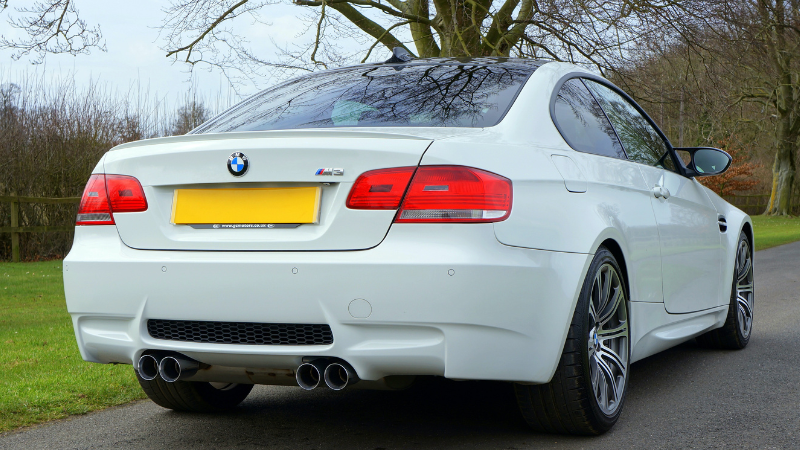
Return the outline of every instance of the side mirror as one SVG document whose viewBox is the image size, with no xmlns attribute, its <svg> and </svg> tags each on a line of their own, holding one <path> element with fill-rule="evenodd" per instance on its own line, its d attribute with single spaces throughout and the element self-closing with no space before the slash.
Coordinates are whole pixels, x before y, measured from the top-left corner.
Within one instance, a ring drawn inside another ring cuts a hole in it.
<svg viewBox="0 0 800 450">
<path fill-rule="evenodd" d="M 690 177 L 697 177 L 718 175 L 724 173 L 730 166 L 732 162 L 732 157 L 724 151 L 716 148 L 704 147 L 696 147 L 692 148 L 674 148 L 679 154 L 679 156 L 684 165 L 685 174 Z"/>
</svg>

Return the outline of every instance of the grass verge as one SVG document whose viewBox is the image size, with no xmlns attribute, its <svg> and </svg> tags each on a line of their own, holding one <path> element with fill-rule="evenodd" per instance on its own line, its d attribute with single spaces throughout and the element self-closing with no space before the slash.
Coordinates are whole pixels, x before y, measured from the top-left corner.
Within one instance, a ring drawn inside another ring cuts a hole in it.
<svg viewBox="0 0 800 450">
<path fill-rule="evenodd" d="M 0 433 L 23 426 L 91 411 L 132 401 L 144 397 L 130 366 L 126 365 L 115 366 L 85 363 L 81 358 L 77 346 L 70 317 L 66 310 L 60 261 L 31 263 L 0 263 L 0 371 Z"/>
<path fill-rule="evenodd" d="M 754 230 L 755 250 L 762 250 L 784 244 L 794 242 L 800 240 L 800 217 L 770 216 L 752 216 Z"/>
</svg>

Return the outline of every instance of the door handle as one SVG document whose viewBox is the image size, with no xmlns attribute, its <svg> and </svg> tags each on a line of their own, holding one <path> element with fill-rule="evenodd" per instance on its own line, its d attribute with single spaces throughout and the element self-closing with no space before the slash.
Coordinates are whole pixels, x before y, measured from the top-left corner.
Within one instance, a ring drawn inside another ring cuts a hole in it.
<svg viewBox="0 0 800 450">
<path fill-rule="evenodd" d="M 652 190 L 653 193 L 656 198 L 662 198 L 667 199 L 670 197 L 670 193 L 668 189 L 662 186 L 658 185 L 656 185 Z"/>
</svg>

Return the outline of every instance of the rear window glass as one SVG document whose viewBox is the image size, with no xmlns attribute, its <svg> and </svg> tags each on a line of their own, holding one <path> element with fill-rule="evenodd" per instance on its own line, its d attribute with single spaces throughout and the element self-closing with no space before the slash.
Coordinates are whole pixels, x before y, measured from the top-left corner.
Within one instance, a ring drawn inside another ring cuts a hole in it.
<svg viewBox="0 0 800 450">
<path fill-rule="evenodd" d="M 535 69 L 536 65 L 415 65 L 367 66 L 321 72 L 295 79 L 255 95 L 193 130 L 190 134 L 311 128 L 354 127 L 486 127 L 496 125 L 506 113 L 525 81 Z"/>
</svg>

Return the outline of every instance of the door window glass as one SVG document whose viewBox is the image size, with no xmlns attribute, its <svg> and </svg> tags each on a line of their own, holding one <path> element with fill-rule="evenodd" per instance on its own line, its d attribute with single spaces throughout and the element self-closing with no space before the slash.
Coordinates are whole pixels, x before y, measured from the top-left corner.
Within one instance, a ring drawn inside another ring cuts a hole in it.
<svg viewBox="0 0 800 450">
<path fill-rule="evenodd" d="M 583 152 L 624 159 L 625 153 L 611 125 L 597 102 L 580 80 L 572 79 L 563 84 L 555 103 L 554 117 L 557 127 L 564 138 L 573 149 Z"/>
<path fill-rule="evenodd" d="M 599 83 L 586 79 L 585 83 L 602 107 L 615 129 L 629 158 L 633 161 L 652 166 L 657 166 L 674 171 L 675 169 L 674 163 L 669 155 L 664 156 L 668 151 L 667 145 L 656 130 L 649 122 L 632 104 L 619 94 L 611 89 Z M 663 163 L 668 160 L 668 167 Z"/>
</svg>

